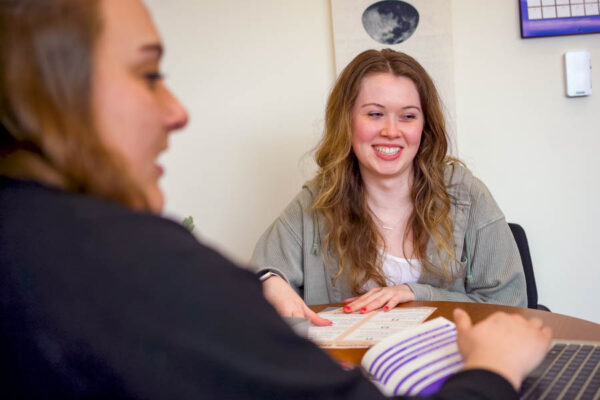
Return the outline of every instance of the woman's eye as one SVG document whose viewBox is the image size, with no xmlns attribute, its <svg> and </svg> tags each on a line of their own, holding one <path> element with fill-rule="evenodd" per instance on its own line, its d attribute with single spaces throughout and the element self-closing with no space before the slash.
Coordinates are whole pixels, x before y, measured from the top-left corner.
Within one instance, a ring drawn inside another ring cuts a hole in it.
<svg viewBox="0 0 600 400">
<path fill-rule="evenodd" d="M 144 77 L 147 82 L 152 89 L 156 84 L 158 82 L 164 79 L 164 75 L 162 73 L 158 72 L 152 72 L 144 75 Z"/>
<path fill-rule="evenodd" d="M 403 119 L 407 119 L 409 120 L 416 119 L 416 115 L 414 114 L 405 114 L 404 116 L 403 114 Z"/>
<path fill-rule="evenodd" d="M 371 112 L 367 114 L 369 115 L 369 116 L 374 118 L 378 118 L 384 115 L 382 114 L 384 113 L 378 112 Z"/>
</svg>

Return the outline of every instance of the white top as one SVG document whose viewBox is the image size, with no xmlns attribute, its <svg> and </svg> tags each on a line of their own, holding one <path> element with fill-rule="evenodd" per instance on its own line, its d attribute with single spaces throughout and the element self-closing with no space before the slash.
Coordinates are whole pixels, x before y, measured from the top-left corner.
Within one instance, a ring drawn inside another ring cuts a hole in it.
<svg viewBox="0 0 600 400">
<path fill-rule="evenodd" d="M 387 282 L 388 286 L 397 286 L 406 283 L 414 283 L 418 281 L 421 273 L 421 263 L 416 259 L 410 260 L 410 265 L 408 260 L 404 258 L 394 256 L 387 253 L 383 253 L 383 272 Z M 379 286 L 374 281 L 370 280 L 361 288 L 364 290 L 370 290 Z"/>
</svg>

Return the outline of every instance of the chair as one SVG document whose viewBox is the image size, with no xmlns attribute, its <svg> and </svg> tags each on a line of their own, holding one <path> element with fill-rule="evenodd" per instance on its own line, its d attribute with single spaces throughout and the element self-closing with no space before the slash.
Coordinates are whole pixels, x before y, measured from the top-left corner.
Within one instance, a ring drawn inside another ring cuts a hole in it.
<svg viewBox="0 0 600 400">
<path fill-rule="evenodd" d="M 538 297 L 532 262 L 526 234 L 524 230 L 519 224 L 513 223 L 508 223 L 509 226 L 516 242 L 522 262 L 525 276 L 528 302 L 528 308 L 541 310 L 550 311 L 547 307 L 541 304 L 538 304 Z"/>
</svg>

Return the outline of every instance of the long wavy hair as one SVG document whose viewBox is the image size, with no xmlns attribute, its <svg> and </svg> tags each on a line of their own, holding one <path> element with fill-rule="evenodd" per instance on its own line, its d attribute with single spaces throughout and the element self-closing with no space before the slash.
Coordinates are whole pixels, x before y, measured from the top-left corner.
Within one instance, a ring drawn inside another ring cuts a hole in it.
<svg viewBox="0 0 600 400">
<path fill-rule="evenodd" d="M 143 192 L 130 177 L 124 161 L 109 152 L 102 142 L 95 126 L 91 101 L 91 82 L 94 48 L 102 28 L 98 0 L 4 0 L 0 5 L 0 175 L 32 179 L 60 186 L 72 192 L 96 194 L 134 208 L 148 208 L 148 202 Z"/>
<path fill-rule="evenodd" d="M 365 283 L 372 280 L 382 287 L 387 285 L 382 269 L 382 257 L 379 250 L 385 243 L 368 207 L 366 190 L 360 173 L 358 161 L 352 147 L 351 111 L 358 95 L 363 77 L 374 73 L 388 73 L 409 78 L 414 82 L 420 97 L 425 120 L 419 149 L 413 161 L 414 176 L 411 193 L 414 208 L 408 219 L 404 239 L 412 235 L 414 246 L 414 257 L 420 260 L 423 269 L 447 282 L 452 279 L 451 262 L 456 259 L 454 252 L 453 224 L 450 214 L 450 200 L 444 180 L 444 171 L 447 164 L 457 160 L 447 157 L 448 141 L 444 118 L 439 97 L 433 81 L 423 67 L 414 59 L 406 54 L 389 49 L 379 50 L 368 50 L 355 57 L 341 73 L 332 90 L 327 103 L 324 135 L 317 149 L 315 158 L 319 168 L 315 179 L 319 190 L 312 208 L 325 216 L 329 230 L 324 240 L 325 256 L 332 253 L 339 262 L 338 277 L 349 267 L 350 288 L 358 295 Z M 427 256 L 427 246 L 430 241 L 434 242 L 441 265 L 435 265 Z"/>
</svg>

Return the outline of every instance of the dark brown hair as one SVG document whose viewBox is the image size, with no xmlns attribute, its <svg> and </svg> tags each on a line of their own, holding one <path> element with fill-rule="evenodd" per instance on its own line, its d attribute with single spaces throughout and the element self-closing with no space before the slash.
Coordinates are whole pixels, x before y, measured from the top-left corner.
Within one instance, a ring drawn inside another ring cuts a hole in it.
<svg viewBox="0 0 600 400">
<path fill-rule="evenodd" d="M 0 175 L 30 178 L 59 185 L 73 192 L 97 194 L 132 207 L 147 208 L 147 201 L 141 191 L 129 177 L 123 162 L 105 148 L 95 128 L 92 107 L 91 79 L 95 44 L 101 31 L 98 0 L 7 0 L 0 4 L 0 126 Z"/>
<path fill-rule="evenodd" d="M 319 167 L 316 180 L 320 190 L 313 205 L 314 209 L 321 212 L 326 218 L 329 230 L 324 242 L 327 253 L 335 254 L 340 264 L 338 277 L 350 262 L 350 286 L 355 293 L 360 293 L 362 285 L 373 279 L 379 286 L 387 286 L 381 267 L 381 257 L 378 249 L 383 242 L 367 204 L 366 193 L 358 165 L 358 161 L 352 149 L 351 112 L 359 92 L 362 79 L 370 73 L 388 73 L 409 78 L 414 82 L 420 97 L 425 121 L 419 149 L 413 161 L 414 178 L 411 192 L 414 208 L 407 223 L 408 228 L 404 234 L 405 239 L 412 233 L 415 254 L 425 270 L 445 280 L 451 280 L 450 262 L 455 258 L 453 247 L 453 226 L 450 214 L 450 200 L 444 180 L 444 172 L 446 165 L 454 160 L 447 157 L 448 141 L 444 118 L 439 97 L 433 81 L 423 67 L 413 58 L 405 54 L 388 49 L 379 51 L 371 50 L 365 51 L 352 60 L 339 76 L 329 97 L 326 110 L 324 137 L 317 149 L 316 160 Z M 434 265 L 426 256 L 427 245 L 430 240 L 434 242 L 442 265 Z"/>
</svg>

